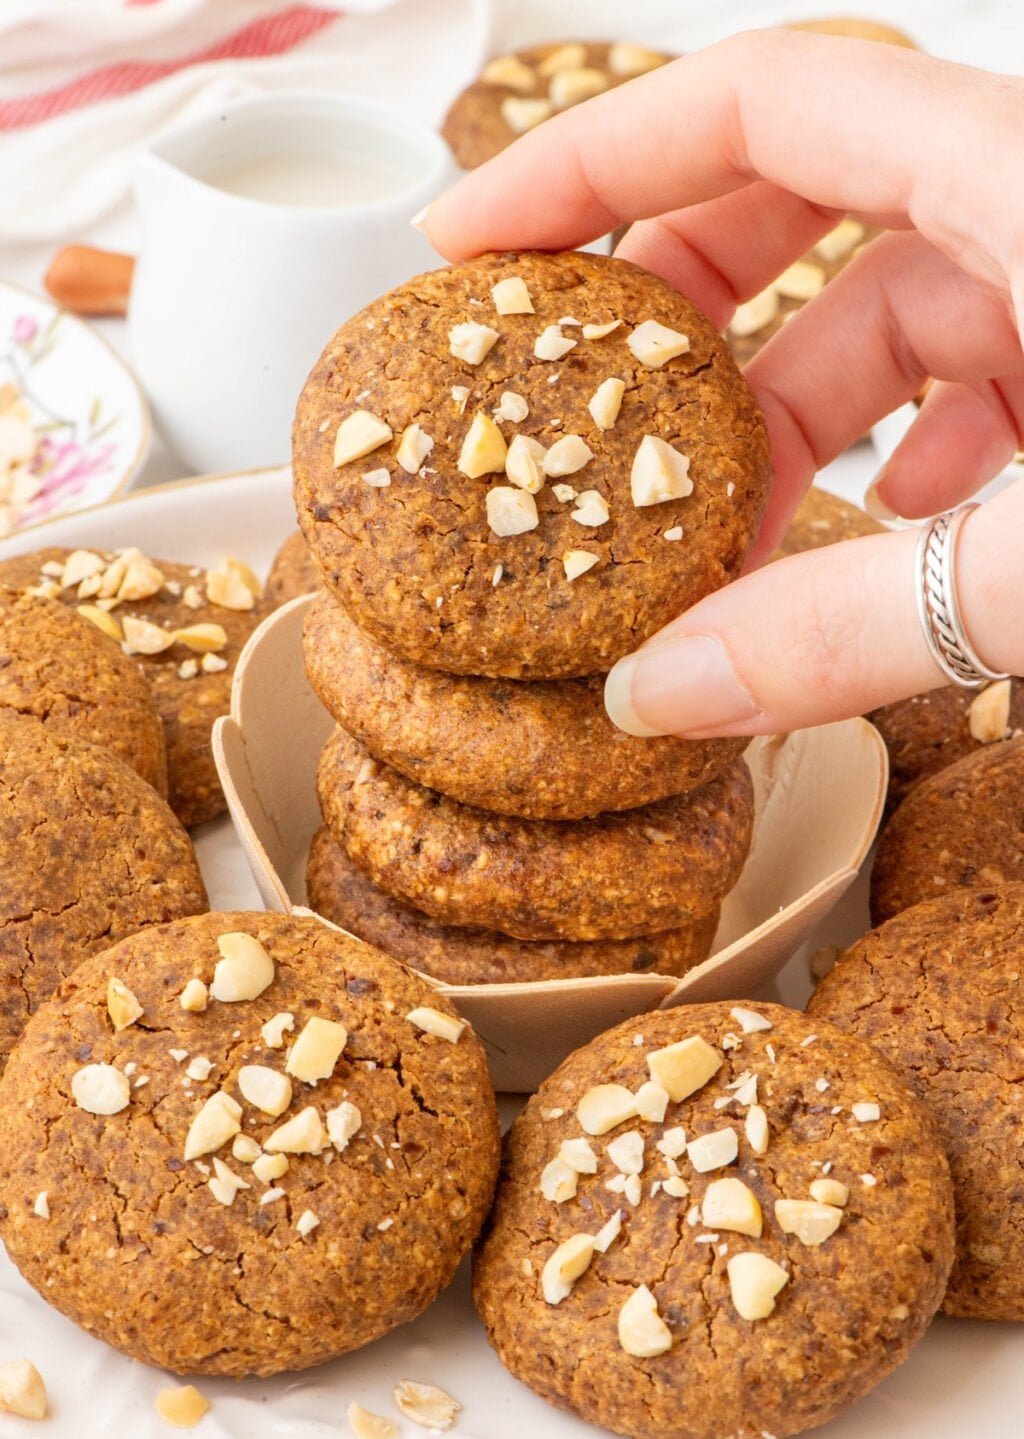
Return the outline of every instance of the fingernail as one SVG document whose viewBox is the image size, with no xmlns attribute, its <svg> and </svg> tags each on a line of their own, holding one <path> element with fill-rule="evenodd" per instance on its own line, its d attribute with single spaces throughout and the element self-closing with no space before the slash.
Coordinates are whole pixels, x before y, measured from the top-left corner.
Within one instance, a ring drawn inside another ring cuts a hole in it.
<svg viewBox="0 0 1024 1439">
<path fill-rule="evenodd" d="M 726 649 L 718 639 L 708 636 L 689 636 L 676 641 L 650 645 L 618 662 L 606 678 L 604 707 L 617 728 L 637 737 L 709 733 L 749 719 L 758 713 L 758 705 L 735 672 Z"/>
<path fill-rule="evenodd" d="M 892 521 L 899 519 L 898 514 L 888 506 L 879 494 L 879 489 L 881 477 L 871 483 L 865 493 L 863 503 L 864 509 L 869 516 L 881 522 Z"/>
<path fill-rule="evenodd" d="M 431 206 L 428 204 L 423 206 L 409 222 L 411 227 L 425 234 L 426 232 L 426 226 L 425 222 Z"/>
</svg>

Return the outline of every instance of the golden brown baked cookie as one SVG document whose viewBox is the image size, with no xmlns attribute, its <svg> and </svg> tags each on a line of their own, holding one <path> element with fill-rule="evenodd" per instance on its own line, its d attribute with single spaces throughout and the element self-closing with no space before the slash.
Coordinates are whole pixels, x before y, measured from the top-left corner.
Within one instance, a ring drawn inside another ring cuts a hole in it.
<svg viewBox="0 0 1024 1439">
<path fill-rule="evenodd" d="M 139 551 L 99 552 L 49 548 L 0 561 L 0 583 L 23 589 L 30 588 L 78 610 L 137 658 L 149 683 L 165 730 L 169 776 L 169 805 L 189 828 L 224 812 L 225 804 L 209 744 L 213 721 L 228 712 L 234 664 L 249 636 L 267 611 L 254 575 L 235 560 L 216 571 L 145 557 Z M 184 637 L 168 644 L 172 632 Z"/>
<path fill-rule="evenodd" d="M 601 673 L 679 612 L 737 574 L 758 525 L 772 477 L 766 432 L 754 398 L 713 326 L 664 282 L 622 260 L 575 252 L 490 255 L 418 277 L 375 302 L 340 328 L 314 368 L 299 401 L 293 439 L 296 504 L 301 525 L 328 586 L 365 631 L 404 659 L 453 672 L 517 678 L 554 678 Z"/>
<path fill-rule="evenodd" d="M 293 599 L 323 588 L 323 581 L 310 554 L 308 546 L 300 531 L 287 538 L 276 555 L 267 580 L 265 593 L 268 608 L 276 608 Z"/>
<path fill-rule="evenodd" d="M 794 514 L 789 528 L 771 559 L 775 559 L 820 548 L 850 539 L 885 533 L 885 527 L 866 514 L 862 509 L 820 488 L 813 487 L 808 490 Z"/>
<path fill-rule="evenodd" d="M 948 1314 L 991 1320 L 1024 1320 L 1024 1116 L 1020 1101 L 1020 1076 L 1024 1069 L 1024 1008 L 1020 976 L 1024 967 L 1024 885 L 1012 884 L 989 890 L 957 893 L 907 909 L 854 945 L 821 983 L 809 1006 L 814 1020 L 823 1017 L 871 1042 L 894 1064 L 935 1114 L 951 1165 L 957 1217 L 957 1256 L 943 1305 Z"/>
<path fill-rule="evenodd" d="M 33 1019 L 0 1084 L 0 1233 L 14 1263 L 43 1297 L 82 1327 L 140 1361 L 178 1372 L 263 1376 L 314 1365 L 371 1341 L 420 1313 L 452 1278 L 490 1204 L 498 1158 L 497 1116 L 482 1045 L 449 1004 L 403 966 L 313 920 L 265 913 L 225 913 L 151 929 L 87 961 Z M 125 985 L 139 1020 L 117 1030 L 107 1007 L 110 981 Z M 43 1193 L 49 1218 L 34 1212 Z"/>
<path fill-rule="evenodd" d="M 684 974 L 708 957 L 719 920 L 719 908 L 684 928 L 630 940 L 526 942 L 490 930 L 447 926 L 380 890 L 357 866 L 323 826 L 313 837 L 307 868 L 308 904 L 325 918 L 415 968 L 450 984 L 516 983 L 626 973 Z"/>
<path fill-rule="evenodd" d="M 845 217 L 799 260 L 789 267 L 760 293 L 738 307 L 727 331 L 729 345 L 739 364 L 744 367 L 782 327 L 789 317 L 812 299 L 854 259 L 859 251 L 881 233 L 879 229 L 867 226 L 851 217 Z"/>
<path fill-rule="evenodd" d="M 700 790 L 637 809 L 573 822 L 523 820 L 465 806 L 410 781 L 374 759 L 343 730 L 337 729 L 324 748 L 318 772 L 318 791 L 325 824 L 354 861 L 384 890 L 447 924 L 495 930 L 525 940 L 625 939 L 689 925 L 712 912 L 738 879 L 749 848 L 753 816 L 753 794 L 749 773 L 741 759 Z"/>
<path fill-rule="evenodd" d="M 631 1439 L 759 1439 L 792 1435 L 823 1423 L 870 1389 L 908 1355 L 941 1301 L 953 1254 L 953 1210 L 948 1166 L 931 1113 L 881 1055 L 859 1039 L 776 1005 L 723 1003 L 680 1007 L 631 1019 L 572 1054 L 534 1096 L 508 1135 L 496 1203 L 476 1257 L 473 1296 L 491 1342 L 506 1368 L 548 1401 Z"/>
<path fill-rule="evenodd" d="M 108 748 L 147 781 L 162 797 L 167 795 L 167 762 L 163 728 L 148 685 L 137 663 L 115 650 L 93 626 L 51 601 L 0 585 L 0 710 L 31 716 L 71 738 Z"/>
<path fill-rule="evenodd" d="M 1024 738 L 992 744 L 937 773 L 913 788 L 883 831 L 871 876 L 871 914 L 876 925 L 917 903 L 939 897 L 959 888 L 974 888 L 1024 880 Z"/>
<path fill-rule="evenodd" d="M 885 22 L 858 17 L 842 16 L 790 22 L 784 28 L 889 44 L 902 48 L 919 49 L 918 45 L 906 32 Z"/>
<path fill-rule="evenodd" d="M 441 130 L 459 165 L 467 171 L 487 161 L 528 130 L 561 111 L 660 66 L 673 57 L 632 43 L 580 42 L 547 43 L 494 58 L 484 68 L 480 76 L 454 99 Z"/>
<path fill-rule="evenodd" d="M 918 783 L 989 744 L 1024 731 L 1024 682 L 1013 679 L 988 686 L 980 694 L 951 685 L 874 710 L 867 716 L 881 733 L 889 755 L 890 773 L 888 803 L 893 810 Z"/>
<path fill-rule="evenodd" d="M 141 777 L 108 750 L 73 739 L 53 726 L 3 713 L 0 717 L 0 977 L 0 1069 L 27 1020 L 66 975 L 91 954 L 148 925 L 205 911 L 208 900 L 189 838 L 164 802 Z"/>
<path fill-rule="evenodd" d="M 602 679 L 518 682 L 446 674 L 391 656 L 362 631 L 329 594 L 316 600 L 307 616 L 304 639 L 306 671 L 311 684 L 334 718 L 372 753 L 408 778 L 472 806 L 528 818 L 570 820 L 639 806 L 704 785 L 743 754 L 747 740 L 634 739 L 613 726 L 604 709 Z"/>
</svg>

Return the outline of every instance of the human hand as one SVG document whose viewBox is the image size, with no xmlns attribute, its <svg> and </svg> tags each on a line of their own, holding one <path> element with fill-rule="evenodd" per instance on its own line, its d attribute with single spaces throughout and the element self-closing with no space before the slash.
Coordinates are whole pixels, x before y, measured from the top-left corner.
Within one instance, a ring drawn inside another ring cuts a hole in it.
<svg viewBox="0 0 1024 1439">
<path fill-rule="evenodd" d="M 751 563 L 771 553 L 814 473 L 935 376 L 917 422 L 868 492 L 873 512 L 917 518 L 957 504 L 1003 467 L 1020 446 L 1024 414 L 1024 199 L 1018 177 L 1024 146 L 1024 83 L 884 46 L 780 31 L 744 34 L 671 64 L 549 121 L 455 186 L 432 206 L 425 221 L 431 242 L 451 260 L 503 248 L 563 248 L 587 242 L 622 222 L 635 221 L 617 253 L 666 278 L 724 328 L 737 304 L 761 290 L 847 213 L 894 231 L 875 242 L 771 340 L 746 371 L 766 415 L 776 472 L 774 491 Z M 745 577 L 690 609 L 611 671 L 606 698 L 615 722 L 635 733 L 720 734 L 772 732 L 846 717 L 946 682 L 928 651 L 916 614 L 915 531 L 901 531 L 785 559 Z M 961 604 L 974 647 L 995 668 L 1024 673 L 1024 632 L 1017 619 L 1024 602 L 1024 485 L 1017 484 L 972 514 L 962 528 L 957 553 Z"/>
</svg>

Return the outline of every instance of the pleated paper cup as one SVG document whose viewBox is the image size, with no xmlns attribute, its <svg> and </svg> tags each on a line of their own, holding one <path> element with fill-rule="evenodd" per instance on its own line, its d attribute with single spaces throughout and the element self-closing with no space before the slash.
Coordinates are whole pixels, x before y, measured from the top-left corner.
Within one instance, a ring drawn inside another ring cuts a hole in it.
<svg viewBox="0 0 1024 1439">
<path fill-rule="evenodd" d="M 887 756 L 879 734 L 866 720 L 855 719 L 783 736 L 754 739 L 746 753 L 757 800 L 752 848 L 738 884 L 725 899 L 711 957 L 680 978 L 652 973 L 520 983 L 453 985 L 430 979 L 468 1017 L 487 1047 L 496 1088 L 511 1091 L 533 1090 L 570 1051 L 629 1016 L 682 1003 L 744 997 L 773 978 L 851 884 L 869 849 L 881 817 L 887 782 Z M 305 679 L 301 642 L 303 622 L 312 596 L 291 601 L 268 618 L 253 636 L 236 666 L 230 715 L 216 722 L 214 754 L 237 834 L 266 906 L 284 912 L 306 907 L 305 872 L 309 842 L 321 822 L 315 785 L 318 758 L 335 724 Z"/>
</svg>

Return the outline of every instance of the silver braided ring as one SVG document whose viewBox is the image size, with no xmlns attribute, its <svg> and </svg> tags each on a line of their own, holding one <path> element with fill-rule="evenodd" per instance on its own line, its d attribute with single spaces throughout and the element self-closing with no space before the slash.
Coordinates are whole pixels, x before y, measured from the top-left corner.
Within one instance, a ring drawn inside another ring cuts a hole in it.
<svg viewBox="0 0 1024 1439">
<path fill-rule="evenodd" d="M 927 644 L 935 662 L 951 681 L 964 688 L 977 689 L 992 681 L 1006 679 L 1009 675 L 989 669 L 979 657 L 966 634 L 959 606 L 956 579 L 956 546 L 960 529 L 967 516 L 979 506 L 972 503 L 933 518 L 920 532 L 915 557 L 918 613 Z"/>
</svg>

